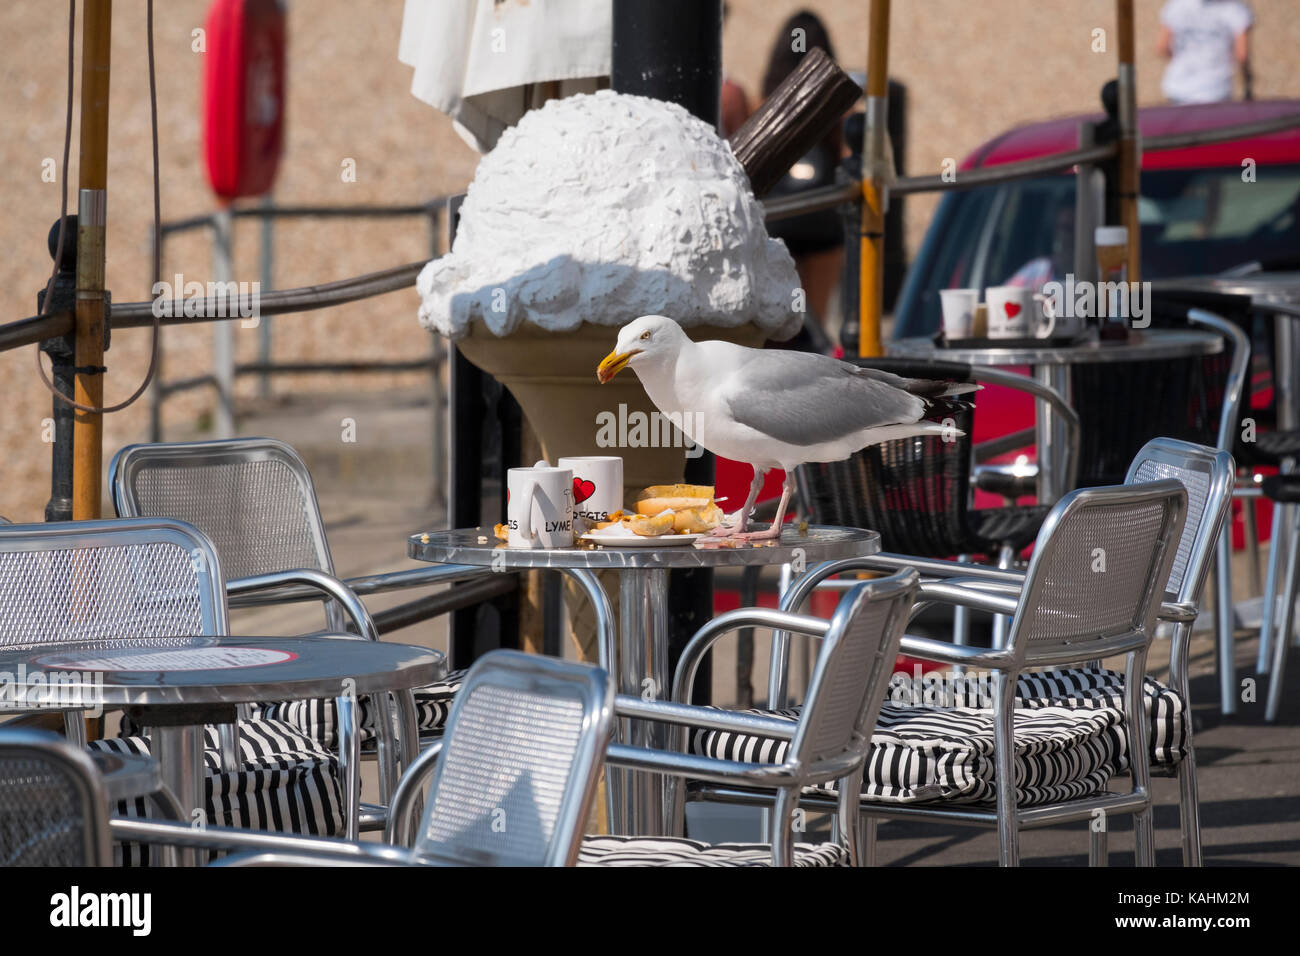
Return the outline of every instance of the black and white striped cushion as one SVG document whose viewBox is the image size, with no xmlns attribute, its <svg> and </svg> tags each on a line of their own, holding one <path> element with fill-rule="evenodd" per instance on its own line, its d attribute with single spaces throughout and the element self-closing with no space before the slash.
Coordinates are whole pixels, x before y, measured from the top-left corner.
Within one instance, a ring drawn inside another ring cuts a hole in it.
<svg viewBox="0 0 1300 956">
<path fill-rule="evenodd" d="M 299 730 L 283 722 L 260 719 L 239 723 L 237 771 L 221 771 L 217 727 L 204 728 L 205 798 L 206 824 L 320 836 L 335 836 L 344 833 L 343 795 L 337 758 Z M 101 751 L 150 755 L 151 741 L 147 735 L 131 735 L 92 741 L 90 746 Z M 151 847 L 125 843 L 114 850 L 121 865 L 149 865 L 157 860 Z M 154 806 L 143 798 L 119 803 L 114 811 L 119 815 L 139 818 L 155 817 Z"/>
<path fill-rule="evenodd" d="M 1017 695 L 1020 706 L 1034 708 L 1050 706 L 1088 709 L 1109 708 L 1123 711 L 1125 679 L 1123 674 L 1102 668 L 1070 668 L 1072 669 L 1024 673 L 1018 678 Z M 1144 703 L 1149 720 L 1148 741 L 1153 765 L 1172 766 L 1182 761 L 1187 752 L 1189 714 L 1182 696 L 1175 690 L 1151 677 L 1144 679 Z M 1128 770 L 1127 749 L 1120 748 L 1121 759 L 1113 769 L 1116 773 Z"/>
<path fill-rule="evenodd" d="M 257 717 L 283 721 L 295 726 L 327 748 L 337 747 L 337 721 L 336 706 L 334 700 L 304 700 L 262 705 L 255 713 Z M 467 670 L 451 671 L 440 681 L 414 691 L 418 728 L 423 733 L 441 730 L 445 725 L 455 695 L 462 685 Z M 368 696 L 359 700 L 361 735 L 362 743 L 372 741 L 375 735 L 374 711 Z"/>
<path fill-rule="evenodd" d="M 772 865 L 770 845 L 764 844 L 731 843 L 713 844 L 678 838 L 608 836 L 591 836 L 584 839 L 579 852 L 578 866 L 651 867 L 766 867 Z M 837 867 L 850 865 L 847 850 L 835 843 L 810 844 L 803 843 L 794 845 L 793 865 L 797 867 Z"/>
<path fill-rule="evenodd" d="M 864 774 L 863 797 L 872 801 L 911 803 L 939 800 L 950 802 L 991 802 L 996 799 L 993 711 L 978 709 L 886 704 L 882 706 Z M 1058 707 L 1019 710 L 1014 714 L 1017 804 L 1024 806 L 1074 799 L 1100 792 L 1124 758 L 1125 735 L 1117 729 L 1122 726 L 1122 711 L 1101 706 L 1089 709 Z M 691 734 L 692 753 L 737 761 L 775 763 L 785 760 L 789 742 L 771 738 L 696 728 Z M 749 711 L 796 721 L 798 709 L 782 711 Z M 833 792 L 833 783 L 817 788 L 820 792 Z"/>
</svg>

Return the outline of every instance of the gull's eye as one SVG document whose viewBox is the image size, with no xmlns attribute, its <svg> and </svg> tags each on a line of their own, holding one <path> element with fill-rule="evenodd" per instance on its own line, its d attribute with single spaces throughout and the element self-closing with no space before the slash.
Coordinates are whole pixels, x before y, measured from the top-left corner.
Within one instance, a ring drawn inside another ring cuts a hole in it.
<svg viewBox="0 0 1300 956">
<path fill-rule="evenodd" d="M 651 337 L 651 331 L 647 330 L 640 336 L 641 340 L 649 340 Z"/>
</svg>

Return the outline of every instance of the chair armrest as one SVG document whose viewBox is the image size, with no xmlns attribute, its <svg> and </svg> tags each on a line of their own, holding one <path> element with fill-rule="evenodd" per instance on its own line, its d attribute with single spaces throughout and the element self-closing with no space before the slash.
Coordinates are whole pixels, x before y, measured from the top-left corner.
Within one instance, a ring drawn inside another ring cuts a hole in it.
<svg viewBox="0 0 1300 956">
<path fill-rule="evenodd" d="M 906 634 L 901 638 L 899 652 L 904 655 L 925 660 L 957 665 L 983 667 L 994 670 L 1008 670 L 1015 660 L 1005 651 L 987 649 L 953 644 L 943 641 Z"/>
<path fill-rule="evenodd" d="M 1016 584 L 1023 581 L 1025 572 L 1014 569 L 1002 569 L 971 563 L 882 552 L 874 555 L 824 563 L 810 570 L 809 574 L 824 578 L 830 575 L 857 570 L 897 571 L 909 568 L 915 569 L 922 577 L 945 578 L 956 576 L 977 577 Z"/>
<path fill-rule="evenodd" d="M 418 797 L 424 794 L 427 782 L 434 769 L 444 742 L 441 738 L 433 742 L 406 768 L 389 801 L 389 811 L 384 836 L 386 842 L 395 846 L 407 846 L 412 832 L 413 809 L 418 805 Z"/>
<path fill-rule="evenodd" d="M 316 855 L 324 853 L 356 860 L 375 859 L 405 861 L 413 859 L 409 850 L 373 843 L 354 842 L 335 838 L 315 837 L 224 827 L 195 828 L 188 822 L 112 817 L 109 822 L 111 834 L 114 840 L 213 850 L 238 849 L 272 852 L 295 852 Z"/>
<path fill-rule="evenodd" d="M 958 605 L 995 614 L 1014 615 L 1018 607 L 1019 600 L 1003 594 L 996 594 L 942 581 L 922 583 L 916 604 L 913 611 L 913 618 L 922 608 L 931 603 L 942 603 Z"/>
<path fill-rule="evenodd" d="M 351 854 L 342 854 L 330 851 L 309 852 L 300 850 L 279 851 L 245 851 L 221 858 L 207 865 L 211 867 L 248 867 L 309 866 L 332 867 L 346 866 L 357 867 L 399 867 L 428 865 L 412 856 L 408 859 L 394 859 L 382 853 L 368 853 L 362 856 Z"/>
<path fill-rule="evenodd" d="M 745 763 L 702 756 L 671 752 L 620 744 L 609 744 L 606 756 L 607 765 L 726 784 L 745 784 L 762 787 L 778 787 L 796 782 L 793 774 L 782 765 L 772 764 Z"/>
<path fill-rule="evenodd" d="M 448 584 L 502 573 L 482 567 L 463 565 L 427 565 L 427 566 L 392 572 L 358 576 L 344 579 L 343 583 L 359 596 L 382 593 L 395 590 Z"/>
<path fill-rule="evenodd" d="M 1199 609 L 1197 605 L 1190 602 L 1163 602 L 1158 615 L 1160 621 L 1175 623 L 1194 623 L 1199 613 Z"/>
<path fill-rule="evenodd" d="M 702 727 L 706 729 L 756 734 L 777 739 L 792 740 L 798 725 L 794 722 L 776 718 L 670 701 L 647 701 L 628 695 L 617 695 L 615 699 L 615 713 L 620 716 L 650 720 L 683 726 Z"/>
<path fill-rule="evenodd" d="M 1068 490 L 1074 487 L 1079 462 L 1080 448 L 1080 421 L 1077 413 L 1061 394 L 1054 389 L 1027 376 L 1005 370 L 981 366 L 972 366 L 972 381 L 988 384 L 995 384 L 1025 392 L 1048 404 L 1065 425 L 1068 447 L 1068 464 L 1064 489 Z"/>
<path fill-rule="evenodd" d="M 829 623 L 819 618 L 782 611 L 758 608 L 742 608 L 719 615 L 699 629 L 684 649 L 678 663 L 672 691 L 672 700 L 688 704 L 700 661 L 715 642 L 727 633 L 748 627 L 764 627 L 823 638 L 829 629 Z"/>
<path fill-rule="evenodd" d="M 378 632 L 368 611 L 353 591 L 339 579 L 325 572 L 313 569 L 295 569 L 230 580 L 226 583 L 227 594 L 233 597 L 276 590 L 287 584 L 303 585 L 337 601 L 351 619 L 359 634 L 371 640 L 378 640 Z M 245 606 L 258 603 L 280 603 L 276 601 L 243 601 L 231 600 L 231 606 Z"/>
</svg>

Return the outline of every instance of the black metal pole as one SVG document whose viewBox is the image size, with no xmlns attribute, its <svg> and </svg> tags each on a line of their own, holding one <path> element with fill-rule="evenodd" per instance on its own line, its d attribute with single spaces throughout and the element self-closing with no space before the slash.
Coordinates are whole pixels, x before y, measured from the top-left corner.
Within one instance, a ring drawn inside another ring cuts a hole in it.
<svg viewBox="0 0 1300 956">
<path fill-rule="evenodd" d="M 73 467 L 73 433 L 74 407 L 52 396 L 53 441 L 52 445 L 51 496 L 45 509 L 45 521 L 66 521 L 72 519 Z M 51 311 L 74 309 L 76 303 L 77 215 L 69 215 L 66 222 L 63 255 L 52 291 Z M 75 357 L 73 332 L 63 336 L 42 340 L 40 349 L 50 356 L 52 382 L 59 393 L 70 398 L 73 394 Z M 49 233 L 49 249 L 52 260 L 57 254 L 59 224 L 56 220 Z M 44 311 L 46 290 L 38 292 L 38 312 Z"/>
<path fill-rule="evenodd" d="M 617 92 L 640 95 L 677 103 L 717 129 L 720 119 L 722 0 L 613 0 L 611 86 Z M 671 571 L 669 585 L 671 614 L 669 646 L 670 665 L 674 670 L 684 646 L 696 630 L 711 619 L 713 610 L 713 575 L 710 569 Z M 685 480 L 697 484 L 714 484 L 715 458 L 708 453 L 686 461 Z M 699 669 L 694 700 L 709 701 L 712 679 L 710 658 L 706 658 Z"/>
</svg>

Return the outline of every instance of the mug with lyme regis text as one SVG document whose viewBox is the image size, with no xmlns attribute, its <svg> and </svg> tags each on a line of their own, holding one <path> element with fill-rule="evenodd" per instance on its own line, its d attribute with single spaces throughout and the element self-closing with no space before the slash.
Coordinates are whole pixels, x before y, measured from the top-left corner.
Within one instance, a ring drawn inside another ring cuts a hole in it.
<svg viewBox="0 0 1300 956">
<path fill-rule="evenodd" d="M 574 542 L 573 474 L 570 469 L 550 466 L 543 460 L 533 466 L 509 469 L 507 476 L 508 505 L 507 510 L 508 546 L 513 548 L 544 549 L 570 547 Z"/>
<path fill-rule="evenodd" d="M 572 488 L 575 519 L 579 519 L 579 531 L 583 523 L 591 526 L 596 522 L 610 521 L 612 514 L 623 509 L 623 459 L 617 456 L 578 456 L 558 458 L 558 467 L 572 471 Z"/>
</svg>

